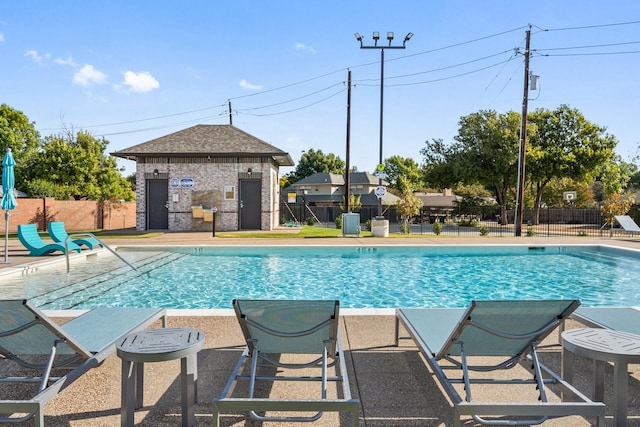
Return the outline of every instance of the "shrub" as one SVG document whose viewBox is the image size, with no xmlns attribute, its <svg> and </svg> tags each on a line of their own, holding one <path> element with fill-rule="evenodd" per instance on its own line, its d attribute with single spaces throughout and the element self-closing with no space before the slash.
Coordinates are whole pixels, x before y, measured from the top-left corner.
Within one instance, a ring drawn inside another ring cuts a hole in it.
<svg viewBox="0 0 640 427">
<path fill-rule="evenodd" d="M 337 229 L 341 229 L 342 227 L 342 216 L 337 216 L 334 221 L 336 228 Z"/>
<path fill-rule="evenodd" d="M 372 223 L 371 219 L 369 219 L 365 222 L 365 226 L 368 231 L 371 231 L 371 226 L 372 228 L 371 223 Z"/>
<path fill-rule="evenodd" d="M 487 226 L 483 226 L 479 229 L 481 237 L 482 236 L 487 236 L 489 232 L 489 228 Z"/>
<path fill-rule="evenodd" d="M 433 231 L 435 235 L 440 235 L 442 231 L 442 224 L 439 222 L 435 222 L 433 225 Z"/>
<path fill-rule="evenodd" d="M 527 228 L 527 236 L 532 237 L 536 235 L 535 227 L 531 226 L 530 226 L 528 227 Z"/>
<path fill-rule="evenodd" d="M 310 216 L 311 217 L 307 217 L 305 220 L 306 225 L 312 226 L 315 225 L 315 218 Z"/>
</svg>

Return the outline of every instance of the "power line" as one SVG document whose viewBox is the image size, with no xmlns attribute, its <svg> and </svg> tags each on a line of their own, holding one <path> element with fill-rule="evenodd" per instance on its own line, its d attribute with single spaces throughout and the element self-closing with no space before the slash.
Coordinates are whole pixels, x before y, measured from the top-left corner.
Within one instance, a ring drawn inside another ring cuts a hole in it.
<svg viewBox="0 0 640 427">
<path fill-rule="evenodd" d="M 627 22 L 614 23 L 604 24 L 600 24 L 585 26 L 570 27 L 550 29 L 542 30 L 545 31 L 564 31 L 579 30 L 599 28 L 612 27 L 617 26 L 632 25 L 636 25 L 640 24 L 640 21 L 631 21 Z"/>
</svg>

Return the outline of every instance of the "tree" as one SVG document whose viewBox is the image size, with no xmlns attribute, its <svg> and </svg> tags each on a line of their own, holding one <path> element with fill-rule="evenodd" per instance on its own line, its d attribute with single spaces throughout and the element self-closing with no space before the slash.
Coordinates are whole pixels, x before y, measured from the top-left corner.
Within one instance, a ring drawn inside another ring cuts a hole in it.
<svg viewBox="0 0 640 427">
<path fill-rule="evenodd" d="M 0 155 L 4 155 L 6 148 L 12 148 L 12 153 L 17 163 L 14 169 L 16 180 L 16 189 L 23 191 L 27 191 L 27 182 L 30 176 L 31 169 L 34 164 L 34 160 L 37 155 L 40 144 L 40 135 L 35 128 L 35 124 L 29 121 L 26 115 L 20 111 L 14 109 L 3 103 L 0 107 L 0 147 L 3 151 Z"/>
<path fill-rule="evenodd" d="M 349 205 L 351 212 L 359 212 L 362 206 L 361 199 L 361 194 L 356 195 L 350 192 L 349 197 Z M 346 203 L 346 199 L 343 195 L 342 202 L 338 203 L 340 208 L 343 212 L 346 212 L 346 206 L 345 201 Z"/>
<path fill-rule="evenodd" d="M 535 215 L 534 222 L 538 223 L 540 205 L 545 187 L 553 179 L 569 178 L 576 181 L 591 180 L 593 175 L 615 155 L 613 151 L 617 143 L 615 137 L 604 133 L 606 129 L 589 122 L 577 109 L 573 109 L 564 104 L 554 110 L 539 109 L 529 115 L 529 120 L 535 127 L 535 132 L 531 133 L 528 145 L 526 163 L 526 171 L 533 186 L 535 198 L 534 203 Z"/>
<path fill-rule="evenodd" d="M 421 150 L 425 163 L 425 181 L 445 187 L 454 187 L 459 183 L 467 185 L 479 184 L 486 188 L 491 188 L 500 207 L 500 224 L 507 224 L 507 205 L 516 183 L 520 125 L 520 114 L 509 110 L 506 114 L 498 114 L 492 110 L 485 110 L 461 118 L 455 144 L 447 146 L 440 140 L 434 140 Z"/>
<path fill-rule="evenodd" d="M 422 201 L 418 197 L 414 195 L 414 191 L 411 185 L 404 176 L 399 176 L 400 186 L 404 189 L 399 200 L 395 204 L 397 213 L 401 215 L 403 223 L 401 229 L 404 233 L 409 233 L 409 219 L 414 216 L 419 215 L 421 209 L 423 205 Z"/>
<path fill-rule="evenodd" d="M 122 200 L 129 201 L 135 198 L 130 182 L 119 173 L 115 158 L 104 155 L 108 142 L 104 139 L 97 139 L 85 131 L 79 131 L 75 136 L 70 132 L 55 136 L 49 136 L 44 139 L 42 149 L 38 154 L 30 171 L 32 179 L 28 183 L 32 195 L 39 196 L 53 196 L 58 199 L 97 200 L 103 203 L 114 203 Z"/>
<path fill-rule="evenodd" d="M 424 186 L 423 179 L 423 173 L 417 162 L 411 158 L 405 158 L 396 155 L 384 160 L 384 166 L 385 164 L 386 179 L 389 183 L 389 187 L 398 190 L 398 192 L 403 193 L 405 189 L 401 187 L 403 182 L 405 181 L 410 184 L 413 189 L 419 189 Z M 401 175 L 405 180 L 400 180 Z"/>
<path fill-rule="evenodd" d="M 585 181 L 576 181 L 569 178 L 554 178 L 546 185 L 543 191 L 542 199 L 547 206 L 552 207 L 578 207 L 585 208 L 594 203 L 594 195 L 593 186 L 589 186 Z M 565 200 L 564 195 L 566 191 L 576 191 L 576 197 L 570 201 Z M 541 203 L 541 208 L 543 207 Z"/>
<path fill-rule="evenodd" d="M 455 194 L 463 198 L 455 204 L 461 208 L 461 209 L 474 208 L 481 206 L 488 206 L 495 205 L 495 202 L 491 198 L 492 193 L 481 186 L 476 184 L 477 185 L 461 186 L 455 189 Z"/>
<path fill-rule="evenodd" d="M 601 182 L 603 187 L 603 192 L 604 200 L 615 194 L 623 192 L 626 188 L 632 176 L 637 170 L 637 166 L 626 162 L 618 155 L 614 155 L 605 163 L 601 167 L 597 181 Z"/>
<path fill-rule="evenodd" d="M 309 150 L 303 153 L 294 171 L 293 171 L 287 175 L 290 185 L 302 179 L 317 173 L 327 173 L 344 174 L 346 165 L 340 158 L 331 153 L 326 155 L 320 150 L 309 149 Z"/>
</svg>

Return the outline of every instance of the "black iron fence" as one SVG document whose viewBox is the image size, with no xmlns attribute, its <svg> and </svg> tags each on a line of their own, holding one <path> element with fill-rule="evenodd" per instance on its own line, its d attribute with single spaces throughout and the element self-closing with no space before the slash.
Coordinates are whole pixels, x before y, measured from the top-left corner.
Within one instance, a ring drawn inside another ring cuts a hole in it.
<svg viewBox="0 0 640 427">
<path fill-rule="evenodd" d="M 385 208 L 382 215 L 390 222 L 390 233 L 399 232 L 408 228 L 409 234 L 437 234 L 455 236 L 513 236 L 515 232 L 514 227 L 514 209 L 506 211 L 506 221 L 501 221 L 500 208 L 481 206 L 468 206 L 452 208 L 423 208 L 419 217 L 411 218 L 407 228 L 403 227 L 402 219 L 397 213 L 394 207 Z M 532 209 L 524 209 L 522 235 L 537 236 L 580 236 L 605 237 L 626 236 L 631 234 L 615 224 L 610 226 L 599 208 L 540 208 L 536 220 L 536 212 Z M 306 206 L 302 203 L 288 204 L 282 202 L 281 207 L 281 223 L 306 223 L 327 227 L 335 227 L 335 220 L 342 215 L 342 210 L 336 206 Z M 362 229 L 366 231 L 370 220 L 378 215 L 378 207 L 362 207 L 359 211 Z M 640 224 L 640 220 L 638 210 L 635 206 L 628 214 Z"/>
</svg>

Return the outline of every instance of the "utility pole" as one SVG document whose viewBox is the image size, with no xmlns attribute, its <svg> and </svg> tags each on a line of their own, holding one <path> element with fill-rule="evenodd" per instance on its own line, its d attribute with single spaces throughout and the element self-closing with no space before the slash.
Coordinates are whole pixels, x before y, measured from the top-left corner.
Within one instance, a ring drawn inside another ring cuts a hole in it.
<svg viewBox="0 0 640 427">
<path fill-rule="evenodd" d="M 232 115 L 232 111 L 231 102 L 229 99 L 228 105 L 229 117 L 230 125 L 233 125 Z"/>
<path fill-rule="evenodd" d="M 351 90 L 352 84 L 351 75 L 351 71 L 349 69 L 348 74 L 347 108 L 346 129 L 346 162 L 345 185 L 344 193 L 345 195 L 345 213 L 351 213 L 350 198 L 350 126 L 351 104 Z"/>
<path fill-rule="evenodd" d="M 522 111 L 520 137 L 519 146 L 518 169 L 517 197 L 516 201 L 515 232 L 515 236 L 518 237 L 522 235 L 522 228 L 524 208 L 525 169 L 526 147 L 526 135 L 527 125 L 528 103 L 529 79 L 530 38 L 531 32 L 531 25 L 526 32 L 526 45 L 524 55 L 525 60 L 524 67 L 524 88 L 522 106 Z"/>
</svg>

